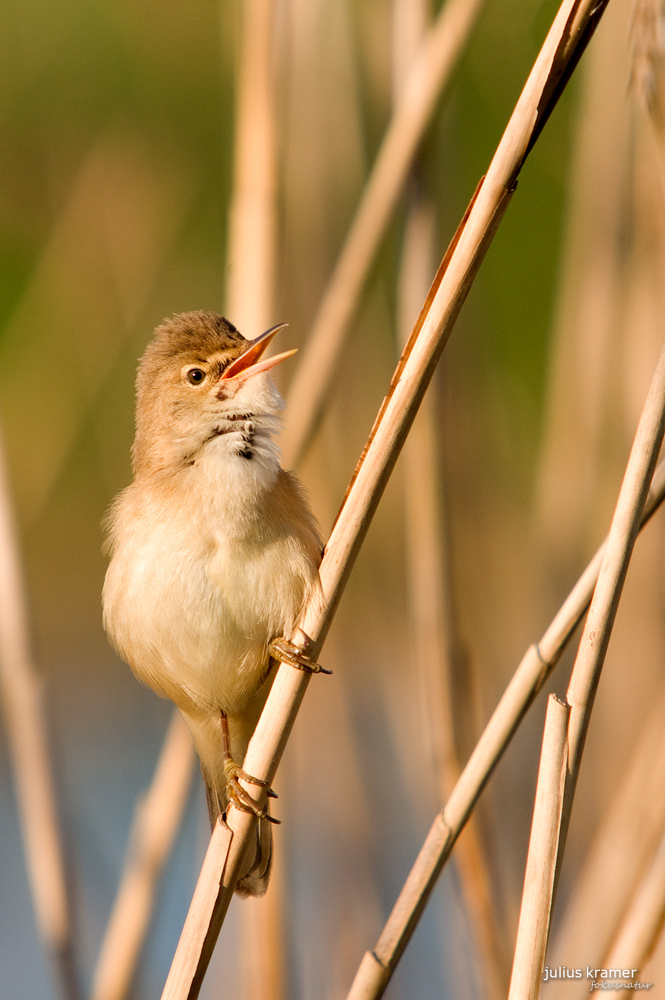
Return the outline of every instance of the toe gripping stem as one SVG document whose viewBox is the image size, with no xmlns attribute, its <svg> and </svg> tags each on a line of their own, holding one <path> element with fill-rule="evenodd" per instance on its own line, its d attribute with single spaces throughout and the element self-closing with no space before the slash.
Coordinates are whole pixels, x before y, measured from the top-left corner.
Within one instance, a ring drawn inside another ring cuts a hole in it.
<svg viewBox="0 0 665 1000">
<path fill-rule="evenodd" d="M 310 658 L 306 651 L 311 640 L 305 635 L 305 642 L 302 647 L 297 645 L 292 641 L 284 637 L 275 638 L 269 643 L 268 650 L 271 657 L 280 662 L 287 663 L 296 668 L 311 673 L 323 673 L 329 675 L 333 672 L 324 668 Z"/>
<path fill-rule="evenodd" d="M 228 719 L 225 712 L 221 712 L 221 723 L 224 764 L 223 764 L 226 781 L 228 799 L 240 810 L 251 813 L 259 818 L 277 825 L 281 822 L 270 815 L 268 809 L 260 806 L 240 784 L 240 779 L 265 789 L 268 798 L 278 798 L 277 794 L 273 791 L 268 781 L 251 775 L 236 763 L 231 757 Z"/>
<path fill-rule="evenodd" d="M 259 818 L 279 826 L 280 820 L 271 816 L 267 809 L 259 806 L 256 802 L 245 790 L 240 783 L 240 779 L 266 789 L 266 795 L 270 798 L 277 798 L 277 794 L 269 787 L 269 783 L 251 775 L 236 765 L 231 760 L 224 764 L 227 777 L 227 792 L 229 800 L 240 810 L 254 814 Z"/>
</svg>

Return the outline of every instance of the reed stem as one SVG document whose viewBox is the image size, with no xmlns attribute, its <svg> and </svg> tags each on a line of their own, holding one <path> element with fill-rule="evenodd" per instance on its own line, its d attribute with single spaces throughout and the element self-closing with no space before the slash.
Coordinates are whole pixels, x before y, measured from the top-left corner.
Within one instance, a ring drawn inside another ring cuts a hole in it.
<svg viewBox="0 0 665 1000">
<path fill-rule="evenodd" d="M 320 568 L 323 599 L 313 598 L 304 611 L 294 638 L 302 642 L 302 632 L 308 637 L 312 654 L 316 656 L 325 638 L 349 574 L 422 397 L 459 312 L 515 188 L 519 172 L 593 32 L 606 4 L 587 0 L 564 0 L 527 82 L 488 171 L 480 185 L 444 259 L 399 364 L 328 541 Z M 163 994 L 163 1000 L 197 996 L 236 883 L 256 818 L 231 807 L 227 818 L 232 841 L 219 821 L 213 833 L 210 848 L 203 869 Z M 282 664 L 247 752 L 244 767 L 252 774 L 272 782 L 311 675 Z"/>
<path fill-rule="evenodd" d="M 0 440 L 0 691 L 12 763 L 26 863 L 38 930 L 44 948 L 54 968 L 60 995 L 65 1000 L 75 1000 L 80 996 L 73 945 L 71 909 L 67 889 L 63 840 L 57 808 L 57 794 L 49 751 L 42 682 L 38 676 L 31 653 L 25 593 L 2 444 Z"/>
<path fill-rule="evenodd" d="M 567 751 L 567 729 L 570 707 L 551 694 L 548 701 L 534 811 L 527 859 L 523 893 L 508 1000 L 538 1000 L 550 925 L 564 788 Z"/>
</svg>

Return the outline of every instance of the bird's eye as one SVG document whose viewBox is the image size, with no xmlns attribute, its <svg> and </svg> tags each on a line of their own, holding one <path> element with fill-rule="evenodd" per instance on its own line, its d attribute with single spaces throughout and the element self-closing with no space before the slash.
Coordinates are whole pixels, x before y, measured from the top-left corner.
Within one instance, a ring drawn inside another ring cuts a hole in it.
<svg viewBox="0 0 665 1000">
<path fill-rule="evenodd" d="M 194 367 L 196 368 L 190 368 L 186 373 L 187 380 L 193 385 L 198 385 L 202 384 L 206 377 L 206 373 L 202 369 Z"/>
</svg>

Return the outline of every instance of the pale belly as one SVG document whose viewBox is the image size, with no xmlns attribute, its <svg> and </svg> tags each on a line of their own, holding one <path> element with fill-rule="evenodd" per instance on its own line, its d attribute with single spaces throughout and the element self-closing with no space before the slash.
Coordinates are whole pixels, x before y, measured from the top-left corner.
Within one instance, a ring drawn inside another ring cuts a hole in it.
<svg viewBox="0 0 665 1000">
<path fill-rule="evenodd" d="M 199 463 L 161 493 L 135 484 L 121 497 L 114 533 L 114 550 L 104 586 L 104 619 L 111 640 L 138 678 L 190 715 L 211 713 L 242 714 L 260 685 L 268 669 L 268 642 L 278 636 L 291 633 L 306 599 L 317 584 L 317 554 L 302 498 L 292 489 L 286 498 L 293 514 L 286 520 L 275 515 L 266 499 L 278 486 L 278 465 L 244 460 L 224 451 L 228 444 L 221 436 L 208 445 Z M 302 534 L 291 525 L 305 524 Z"/>
<path fill-rule="evenodd" d="M 290 538 L 256 546 L 246 541 L 230 540 L 219 534 L 204 545 L 196 532 L 188 536 L 182 525 L 178 528 L 132 532 L 132 539 L 111 562 L 105 585 L 104 602 L 107 627 L 117 648 L 139 679 L 186 711 L 223 710 L 230 714 L 241 713 L 267 672 L 269 640 L 292 629 L 311 583 L 312 568 Z"/>
</svg>

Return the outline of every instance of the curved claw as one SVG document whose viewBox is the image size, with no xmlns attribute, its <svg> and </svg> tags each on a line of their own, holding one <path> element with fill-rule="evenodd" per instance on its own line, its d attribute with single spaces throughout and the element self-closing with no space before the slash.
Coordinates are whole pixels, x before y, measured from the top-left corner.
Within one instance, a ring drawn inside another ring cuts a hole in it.
<svg viewBox="0 0 665 1000">
<path fill-rule="evenodd" d="M 271 656 L 278 661 L 287 663 L 299 669 L 313 673 L 322 673 L 330 675 L 333 672 L 324 668 L 319 664 L 313 661 L 307 654 L 304 649 L 298 646 L 290 640 L 284 637 L 277 637 L 270 642 L 268 646 L 268 651 Z"/>
<path fill-rule="evenodd" d="M 270 788 L 270 784 L 267 780 L 260 779 L 251 775 L 229 758 L 225 760 L 224 765 L 225 774 L 229 782 L 235 779 L 241 779 L 255 785 L 266 788 Z M 277 797 L 273 791 L 272 796 Z"/>
<path fill-rule="evenodd" d="M 259 819 L 265 820 L 275 825 L 279 825 L 281 821 L 270 815 L 268 811 L 264 808 L 259 806 L 251 797 L 240 784 L 237 777 L 233 777 L 227 784 L 227 794 L 229 802 L 233 804 L 239 810 L 253 814 Z"/>
<path fill-rule="evenodd" d="M 232 760 L 228 758 L 224 764 L 224 770 L 227 781 L 227 792 L 228 800 L 237 808 L 279 826 L 280 821 L 271 816 L 266 808 L 259 805 L 240 784 L 240 779 L 267 789 L 267 796 L 271 798 L 277 798 L 277 794 L 269 787 L 269 782 L 255 777 L 249 774 Z"/>
</svg>

